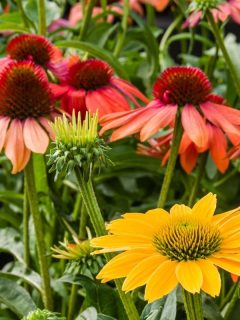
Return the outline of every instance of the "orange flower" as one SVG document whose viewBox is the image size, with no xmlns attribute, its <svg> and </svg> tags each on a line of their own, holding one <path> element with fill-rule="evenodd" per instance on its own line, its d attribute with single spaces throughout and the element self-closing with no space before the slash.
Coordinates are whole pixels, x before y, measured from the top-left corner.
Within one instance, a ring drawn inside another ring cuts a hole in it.
<svg viewBox="0 0 240 320">
<path fill-rule="evenodd" d="M 227 146 L 226 135 L 234 145 L 240 139 L 240 111 L 227 106 L 223 104 L 223 98 L 212 94 L 212 88 L 207 76 L 200 69 L 192 67 L 173 67 L 166 69 L 160 76 L 153 87 L 154 100 L 145 107 L 134 110 L 107 115 L 100 119 L 100 123 L 103 127 L 99 134 L 101 134 L 110 129 L 115 129 L 109 140 L 114 141 L 133 134 L 140 133 L 140 140 L 144 141 L 162 129 L 168 126 L 173 126 L 178 108 L 180 108 L 182 124 L 186 135 L 189 141 L 185 141 L 185 146 L 181 146 L 184 150 L 191 145 L 197 148 L 198 153 L 210 149 L 211 154 L 220 171 L 224 172 L 228 166 L 227 154 L 226 150 Z"/>
<path fill-rule="evenodd" d="M 29 160 L 31 152 L 41 153 L 45 153 L 49 142 L 49 138 L 54 136 L 47 119 L 51 119 L 56 111 L 53 107 L 53 96 L 51 92 L 46 74 L 41 67 L 35 65 L 31 62 L 22 61 L 24 62 L 12 62 L 0 73 L 0 151 L 4 149 L 7 157 L 11 160 L 13 166 L 12 173 L 20 172 L 25 167 Z"/>
</svg>

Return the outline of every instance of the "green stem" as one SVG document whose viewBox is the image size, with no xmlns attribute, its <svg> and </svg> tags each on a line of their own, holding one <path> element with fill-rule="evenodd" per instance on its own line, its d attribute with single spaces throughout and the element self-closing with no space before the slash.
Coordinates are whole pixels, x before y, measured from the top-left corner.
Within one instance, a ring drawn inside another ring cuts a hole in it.
<svg viewBox="0 0 240 320">
<path fill-rule="evenodd" d="M 27 15 L 26 15 L 24 10 L 23 8 L 22 1 L 20 0 L 16 0 L 17 6 L 21 15 L 23 22 L 26 27 L 29 27 L 29 21 Z"/>
<path fill-rule="evenodd" d="M 205 153 L 201 155 L 201 158 L 196 171 L 196 175 L 193 186 L 192 186 L 190 195 L 188 203 L 188 207 L 189 205 L 191 207 L 194 203 L 196 199 L 196 198 L 199 188 L 200 183 L 205 171 L 204 170 L 206 164 L 207 158 L 207 153 Z"/>
<path fill-rule="evenodd" d="M 96 0 L 89 0 L 86 9 L 84 11 L 84 15 L 82 24 L 79 37 L 79 41 L 82 41 L 84 38 L 86 34 L 88 28 L 92 17 L 92 12 L 94 7 L 96 3 Z"/>
<path fill-rule="evenodd" d="M 38 0 L 38 21 L 39 25 L 38 32 L 39 34 L 45 36 L 46 34 L 47 29 L 46 24 L 46 15 L 45 0 Z"/>
<path fill-rule="evenodd" d="M 224 320 L 229 320 L 231 318 L 232 314 L 233 311 L 236 304 L 239 299 L 240 280 L 239 280 L 236 286 L 231 299 L 227 308 L 224 318 Z"/>
<path fill-rule="evenodd" d="M 28 195 L 26 179 L 25 177 L 24 182 L 24 196 L 23 215 L 23 229 L 24 247 L 24 260 L 27 267 L 31 266 L 30 265 L 30 259 L 29 240 L 29 206 Z"/>
<path fill-rule="evenodd" d="M 121 29 L 119 33 L 117 41 L 113 55 L 116 57 L 118 57 L 119 56 L 123 46 L 127 31 L 128 24 L 129 8 L 129 0 L 124 0 L 123 5 L 123 12 L 121 24 Z"/>
<path fill-rule="evenodd" d="M 147 25 L 150 26 L 154 26 L 156 25 L 155 18 L 155 10 L 153 6 L 149 4 L 146 4 L 146 12 L 147 18 L 146 16 L 147 20 Z"/>
<path fill-rule="evenodd" d="M 80 239 L 84 239 L 86 236 L 86 227 L 88 219 L 88 213 L 84 204 L 83 202 L 81 205 L 80 217 L 79 232 L 79 237 Z"/>
<path fill-rule="evenodd" d="M 227 304 L 228 302 L 229 304 L 229 302 L 233 296 L 234 293 L 236 289 L 237 286 L 238 288 L 238 283 L 234 283 L 233 287 L 232 285 L 231 287 L 227 294 L 225 296 L 223 300 L 221 301 L 220 306 L 220 310 L 223 310 Z"/>
<path fill-rule="evenodd" d="M 213 33 L 215 37 L 219 47 L 221 50 L 224 57 L 225 61 L 228 66 L 231 76 L 235 85 L 236 90 L 239 97 L 240 97 L 240 80 L 237 73 L 235 68 L 233 64 L 230 56 L 225 46 L 223 37 L 213 17 L 211 12 L 210 11 L 206 13 L 206 15 L 210 24 L 212 28 Z"/>
<path fill-rule="evenodd" d="M 106 234 L 106 230 L 104 221 L 97 201 L 92 184 L 92 180 L 85 181 L 79 168 L 75 168 L 75 172 L 83 199 L 85 206 L 97 236 L 102 236 Z M 139 320 L 139 316 L 136 308 L 129 294 L 125 294 L 121 289 L 122 285 L 122 280 L 117 279 L 115 282 L 119 295 L 121 299 L 129 320 Z M 105 256 L 108 262 L 112 257 L 112 255 L 108 254 Z"/>
<path fill-rule="evenodd" d="M 176 163 L 179 148 L 182 136 L 183 130 L 181 122 L 181 115 L 179 111 L 176 117 L 174 130 L 172 144 L 170 155 L 167 166 L 166 171 L 163 182 L 159 198 L 157 206 L 160 208 L 163 208 L 167 199 L 167 197 L 170 185 L 173 175 Z"/>
<path fill-rule="evenodd" d="M 187 317 L 187 320 L 203 320 L 203 314 L 202 305 L 201 294 L 192 294 L 187 291 L 183 289 L 183 291 L 184 305 Z"/>
<path fill-rule="evenodd" d="M 67 319 L 70 320 L 74 319 L 75 309 L 76 304 L 77 300 L 77 296 L 78 286 L 77 284 L 73 284 L 71 288 L 71 291 L 69 300 L 69 304 L 68 315 Z"/>
<path fill-rule="evenodd" d="M 43 224 L 41 216 L 38 205 L 38 198 L 35 185 L 34 171 L 32 157 L 25 169 L 25 176 L 26 182 L 30 209 L 33 219 L 34 229 L 35 227 L 36 244 L 40 269 L 40 273 L 42 278 L 43 284 L 43 292 L 42 296 L 45 308 L 52 311 L 53 306 L 52 293 L 50 284 L 50 280 L 48 262 L 46 254 L 45 244 L 44 237 Z"/>
</svg>

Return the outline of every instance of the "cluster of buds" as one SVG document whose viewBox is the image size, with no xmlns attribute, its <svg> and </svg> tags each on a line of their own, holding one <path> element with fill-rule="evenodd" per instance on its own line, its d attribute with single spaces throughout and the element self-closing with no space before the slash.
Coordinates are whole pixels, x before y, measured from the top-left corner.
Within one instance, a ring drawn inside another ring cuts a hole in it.
<svg viewBox="0 0 240 320">
<path fill-rule="evenodd" d="M 56 178 L 60 174 L 69 175 L 74 169 L 79 168 L 87 181 L 90 178 L 95 167 L 101 168 L 112 164 L 111 160 L 107 157 L 107 152 L 111 149 L 105 144 L 104 140 L 99 138 L 98 133 L 98 114 L 91 115 L 87 112 L 84 120 L 82 121 L 80 111 L 77 115 L 77 117 L 73 111 L 72 117 L 70 121 L 64 114 L 62 118 L 58 117 L 52 125 L 53 130 L 56 136 L 56 139 L 50 152 L 48 164 L 51 165 L 50 172 L 56 171 Z"/>
<path fill-rule="evenodd" d="M 221 0 L 193 0 L 195 1 L 191 1 L 191 3 L 189 7 L 189 11 L 191 12 L 196 11 L 202 11 L 204 13 L 208 10 L 214 9 L 218 7 L 223 1 Z"/>
<path fill-rule="evenodd" d="M 21 320 L 66 320 L 66 318 L 61 316 L 57 313 L 48 311 L 49 310 L 44 310 L 36 309 L 36 310 L 31 312 L 25 317 Z"/>
</svg>

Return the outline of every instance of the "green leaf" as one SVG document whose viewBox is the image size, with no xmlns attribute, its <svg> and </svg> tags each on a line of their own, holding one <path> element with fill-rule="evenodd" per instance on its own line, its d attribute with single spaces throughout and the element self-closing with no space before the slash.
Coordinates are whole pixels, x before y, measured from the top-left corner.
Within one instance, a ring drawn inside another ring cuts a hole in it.
<svg viewBox="0 0 240 320">
<path fill-rule="evenodd" d="M 21 237 L 19 233 L 15 230 L 14 229 L 9 227 L 10 228 L 0 229 L 0 251 L 5 251 L 9 252 L 15 256 L 17 260 L 23 263 L 24 262 L 23 257 L 23 244 L 21 241 Z"/>
<path fill-rule="evenodd" d="M 23 33 L 28 33 L 29 31 L 28 29 L 24 27 L 19 24 L 10 22 L 1 22 L 0 20 L 0 31 L 13 31 Z"/>
<path fill-rule="evenodd" d="M 26 315 L 30 312 L 36 309 L 36 306 L 28 292 L 14 281 L 8 279 L 0 278 L 0 302 L 4 304 L 12 311 L 20 317 L 22 317 Z"/>
<path fill-rule="evenodd" d="M 106 50 L 95 45 L 90 43 L 71 40 L 73 41 L 68 40 L 70 41 L 56 41 L 55 45 L 61 48 L 73 48 L 82 50 L 100 59 L 102 59 L 109 63 L 115 70 L 117 74 L 121 77 L 125 79 L 128 79 L 127 73 L 124 70 L 120 64 L 113 56 L 113 55 Z"/>
</svg>

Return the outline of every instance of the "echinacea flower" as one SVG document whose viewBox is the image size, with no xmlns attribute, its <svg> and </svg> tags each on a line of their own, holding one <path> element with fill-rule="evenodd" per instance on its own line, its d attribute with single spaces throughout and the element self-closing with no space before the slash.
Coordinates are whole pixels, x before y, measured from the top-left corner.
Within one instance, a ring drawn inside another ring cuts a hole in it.
<svg viewBox="0 0 240 320">
<path fill-rule="evenodd" d="M 23 61 L 31 61 L 45 69 L 49 69 L 57 77 L 62 79 L 66 76 L 67 70 L 67 62 L 62 57 L 61 51 L 56 47 L 46 38 L 42 36 L 33 34 L 23 34 L 15 37 L 9 42 L 6 51 L 7 51 L 9 63 L 13 60 L 18 62 Z"/>
<path fill-rule="evenodd" d="M 227 20 L 227 19 L 231 17 L 236 23 L 240 24 L 240 0 L 227 0 L 223 1 L 215 0 L 194 0 L 196 1 L 192 1 L 193 7 L 192 5 L 193 9 L 192 12 L 190 7 L 191 12 L 189 16 L 183 25 L 183 28 L 190 27 L 190 28 L 195 26 L 203 17 L 205 8 L 209 8 L 215 20 L 215 21 L 219 21 L 223 22 Z"/>
<path fill-rule="evenodd" d="M 240 251 L 239 247 L 240 239 L 240 211 L 237 209 L 213 216 L 216 206 L 216 196 L 210 193 L 195 204 L 192 209 L 184 205 L 175 205 L 171 208 L 170 213 L 162 209 L 150 210 L 144 214 L 138 213 L 124 213 L 123 218 L 111 222 L 107 228 L 110 234 L 91 240 L 91 246 L 98 248 L 103 248 L 94 253 L 121 252 L 105 265 L 96 278 L 105 282 L 119 278 L 126 277 L 122 289 L 127 292 L 141 286 L 146 285 L 145 292 L 145 298 L 150 303 L 168 294 L 179 284 L 187 291 L 191 293 L 200 293 L 201 290 L 214 297 L 219 295 L 222 281 L 217 267 L 240 276 Z"/>
<path fill-rule="evenodd" d="M 154 100 L 145 107 L 133 110 L 106 115 L 100 119 L 100 123 L 103 127 L 100 132 L 102 135 L 106 130 L 114 129 L 110 139 L 112 141 L 120 139 L 133 134 L 140 133 L 140 140 L 144 141 L 155 134 L 160 130 L 169 126 L 171 128 L 174 124 L 178 109 L 180 109 L 182 125 L 185 133 L 188 137 L 191 143 L 195 145 L 199 152 L 203 152 L 210 148 L 213 157 L 221 172 L 225 171 L 227 167 L 227 163 L 225 159 L 227 155 L 226 149 L 227 147 L 226 135 L 235 146 L 240 137 L 240 111 L 225 105 L 222 97 L 212 94 L 212 89 L 211 84 L 207 77 L 198 67 L 172 67 L 165 70 L 159 77 L 154 85 L 153 90 Z M 222 144 L 219 148 L 215 148 L 218 144 Z M 220 164 L 221 160 L 225 163 Z"/>
<path fill-rule="evenodd" d="M 29 61 L 13 62 L 6 67 L 0 74 L 0 151 L 4 148 L 6 156 L 11 160 L 13 166 L 12 173 L 20 172 L 26 165 L 30 157 L 31 151 L 37 153 L 45 154 L 49 141 L 49 137 L 53 136 L 52 130 L 48 122 L 56 113 L 53 106 L 53 95 L 50 89 L 47 77 L 45 73 L 41 67 L 35 65 Z"/>
<path fill-rule="evenodd" d="M 90 60 L 80 61 L 81 60 L 76 61 L 70 65 L 67 79 L 68 80 L 58 87 L 65 89 L 65 93 L 62 98 L 62 109 L 72 115 L 73 110 L 80 112 L 84 115 L 87 110 L 92 113 L 98 112 L 99 117 L 109 113 L 130 110 L 129 100 L 139 107 L 136 97 L 146 103 L 148 100 L 136 87 L 124 80 L 115 77 L 111 68 L 105 61 L 89 59 Z"/>
</svg>

